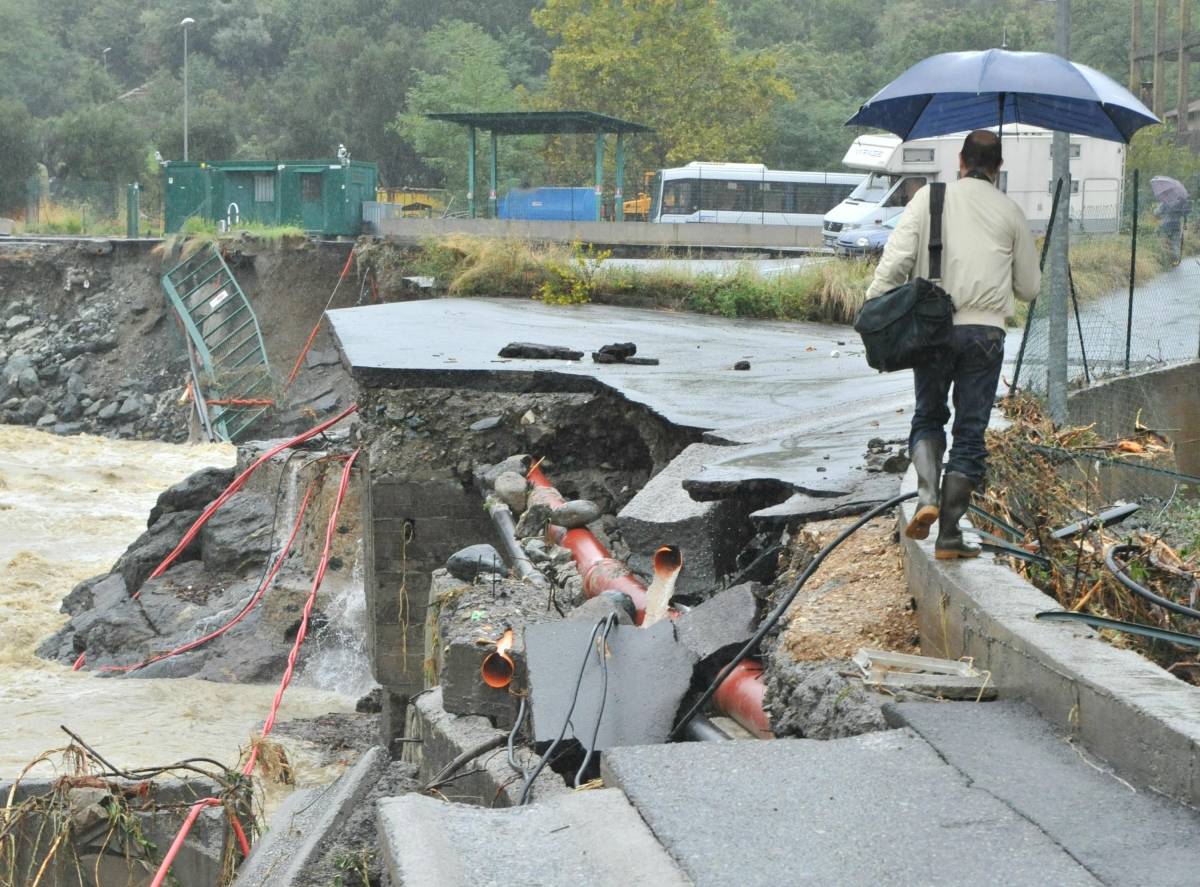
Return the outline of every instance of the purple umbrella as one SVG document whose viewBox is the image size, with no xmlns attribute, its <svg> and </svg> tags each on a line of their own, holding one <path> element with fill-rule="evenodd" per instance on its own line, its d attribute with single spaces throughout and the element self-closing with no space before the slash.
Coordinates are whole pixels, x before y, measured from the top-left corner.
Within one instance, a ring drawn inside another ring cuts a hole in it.
<svg viewBox="0 0 1200 887">
<path fill-rule="evenodd" d="M 1166 207 L 1186 205 L 1191 201 L 1189 193 L 1183 184 L 1174 178 L 1163 176 L 1155 176 L 1150 181 L 1151 189 L 1156 199 Z"/>
</svg>

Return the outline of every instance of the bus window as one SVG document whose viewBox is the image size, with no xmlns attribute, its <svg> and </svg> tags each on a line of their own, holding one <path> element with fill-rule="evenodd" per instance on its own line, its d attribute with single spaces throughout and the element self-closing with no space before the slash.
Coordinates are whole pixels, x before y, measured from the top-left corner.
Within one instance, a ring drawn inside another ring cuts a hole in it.
<svg viewBox="0 0 1200 887">
<path fill-rule="evenodd" d="M 761 198 L 758 205 L 753 207 L 754 211 L 777 213 L 785 212 L 785 197 L 786 183 L 768 182 L 760 183 L 759 193 Z"/>
<path fill-rule="evenodd" d="M 688 215 L 697 211 L 697 206 L 695 182 L 688 180 L 673 180 L 663 183 L 662 213 Z"/>
</svg>

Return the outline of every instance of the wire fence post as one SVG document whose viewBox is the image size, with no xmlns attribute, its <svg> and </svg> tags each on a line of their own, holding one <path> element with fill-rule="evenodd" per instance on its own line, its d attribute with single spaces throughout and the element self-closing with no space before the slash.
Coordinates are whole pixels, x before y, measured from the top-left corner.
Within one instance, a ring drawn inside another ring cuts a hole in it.
<svg viewBox="0 0 1200 887">
<path fill-rule="evenodd" d="M 1031 328 L 1037 303 L 1036 299 L 1029 304 L 1024 331 L 1015 366 L 1013 378 L 1010 388 L 1010 396 L 1017 393 L 1019 380 Z M 1063 184 L 1062 180 L 1058 180 L 1055 189 L 1044 241 L 1039 262 L 1039 271 L 1044 269 L 1046 259 L 1051 239 Z"/>
<path fill-rule="evenodd" d="M 1129 280 L 1126 336 L 1124 366 L 1126 372 L 1130 370 L 1131 337 L 1133 318 L 1133 308 L 1136 273 L 1137 239 L 1138 234 L 1139 170 L 1133 169 L 1131 254 Z"/>
</svg>

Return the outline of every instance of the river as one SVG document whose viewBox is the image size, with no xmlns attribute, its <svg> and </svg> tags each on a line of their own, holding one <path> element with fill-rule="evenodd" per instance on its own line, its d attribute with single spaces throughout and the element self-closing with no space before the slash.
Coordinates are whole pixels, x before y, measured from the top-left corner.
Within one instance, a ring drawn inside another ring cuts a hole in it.
<svg viewBox="0 0 1200 887">
<path fill-rule="evenodd" d="M 67 619 L 59 610 L 61 599 L 79 580 L 104 572 L 144 529 L 147 515 L 160 491 L 206 465 L 232 466 L 235 448 L 222 445 L 193 446 L 113 440 L 90 436 L 60 437 L 25 427 L 0 425 L 0 780 L 14 776 L 39 753 L 66 745 L 63 723 L 118 766 L 148 766 L 201 755 L 233 764 L 268 711 L 276 687 L 213 683 L 194 679 L 152 680 L 103 678 L 36 658 L 33 649 Z M 293 684 L 284 699 L 280 719 L 354 710 L 355 697 Z M 313 751 L 300 741 L 284 740 L 299 785 L 321 784 L 335 777 L 336 769 L 312 767 Z M 33 773 L 51 772 L 43 765 Z"/>
</svg>

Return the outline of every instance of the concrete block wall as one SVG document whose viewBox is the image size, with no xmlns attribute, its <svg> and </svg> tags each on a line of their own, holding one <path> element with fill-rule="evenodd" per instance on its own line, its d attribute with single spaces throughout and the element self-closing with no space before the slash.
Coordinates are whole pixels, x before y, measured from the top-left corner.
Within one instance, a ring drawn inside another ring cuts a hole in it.
<svg viewBox="0 0 1200 887">
<path fill-rule="evenodd" d="M 369 478 L 363 500 L 365 579 L 368 613 L 368 648 L 375 678 L 385 689 L 385 729 L 390 737 L 403 731 L 403 700 L 424 689 L 424 623 L 430 599 L 430 576 L 454 551 L 471 543 L 493 541 L 493 529 L 478 497 L 447 471 L 430 470 L 419 478 L 389 473 L 385 466 L 368 466 Z"/>
</svg>

